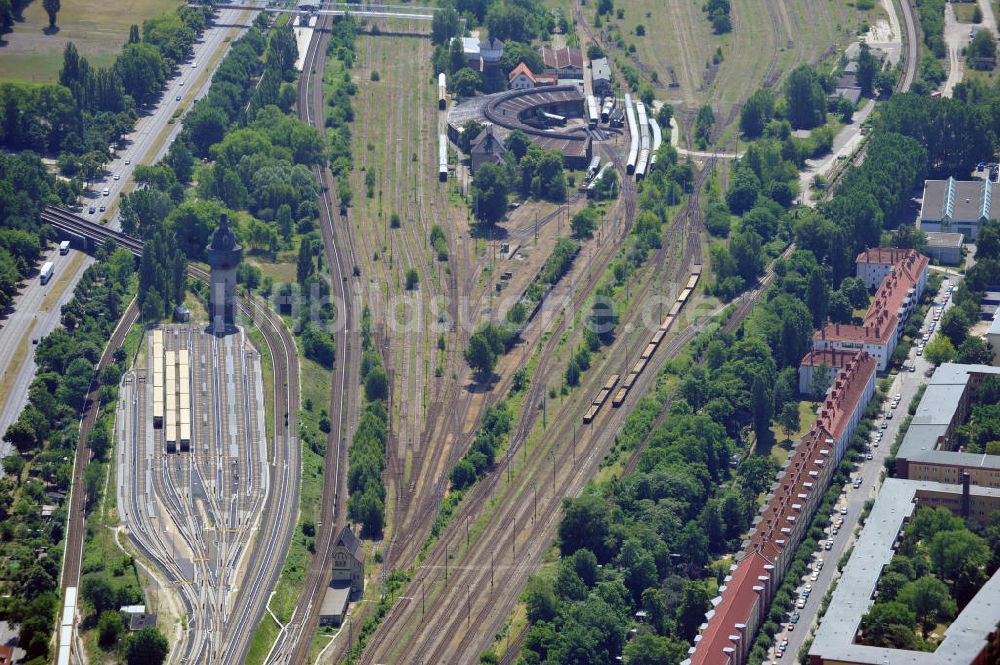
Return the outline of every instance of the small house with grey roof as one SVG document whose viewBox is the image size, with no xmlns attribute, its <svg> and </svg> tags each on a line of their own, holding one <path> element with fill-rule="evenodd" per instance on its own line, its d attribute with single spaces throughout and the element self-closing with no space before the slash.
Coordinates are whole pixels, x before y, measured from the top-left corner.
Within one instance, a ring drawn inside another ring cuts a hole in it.
<svg viewBox="0 0 1000 665">
<path fill-rule="evenodd" d="M 962 233 L 966 242 L 974 242 L 982 225 L 990 219 L 998 219 L 999 201 L 996 209 L 993 205 L 993 199 L 1000 198 L 999 185 L 988 181 L 958 181 L 951 177 L 946 180 L 929 180 L 925 181 L 920 217 L 920 228 L 925 232 Z"/>
</svg>

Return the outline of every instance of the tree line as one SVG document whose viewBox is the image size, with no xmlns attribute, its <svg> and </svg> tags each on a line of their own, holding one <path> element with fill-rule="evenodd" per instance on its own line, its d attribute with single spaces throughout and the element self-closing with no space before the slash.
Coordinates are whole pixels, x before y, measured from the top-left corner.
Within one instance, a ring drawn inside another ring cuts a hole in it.
<svg viewBox="0 0 1000 665">
<path fill-rule="evenodd" d="M 99 175 L 101 166 L 108 157 L 108 145 L 117 141 L 132 128 L 138 112 L 157 99 L 166 79 L 177 64 L 191 56 L 193 42 L 206 27 L 210 14 L 209 8 L 180 7 L 176 12 L 147 19 L 141 29 L 133 24 L 122 52 L 110 67 L 96 68 L 80 55 L 72 41 L 66 46 L 58 83 L 40 84 L 0 82 L 0 145 L 15 150 L 32 150 L 42 154 L 58 155 L 65 175 L 89 181 Z"/>
<path fill-rule="evenodd" d="M 123 250 L 100 250 L 99 261 L 84 272 L 73 300 L 62 310 L 62 326 L 39 342 L 34 360 L 39 368 L 28 392 L 28 404 L 3 436 L 16 450 L 4 460 L 5 475 L 0 481 L 0 559 L 3 563 L 3 595 L 0 599 L 0 613 L 19 626 L 19 646 L 27 651 L 27 661 L 34 665 L 49 662 L 51 628 L 61 602 L 57 583 L 63 550 L 56 545 L 64 540 L 67 519 L 65 498 L 70 488 L 76 447 L 79 443 L 79 421 L 101 354 L 134 288 L 134 258 Z M 91 440 L 94 456 L 85 478 L 88 512 L 100 499 L 110 440 L 105 438 L 107 421 L 97 428 Z M 125 356 L 121 352 L 99 378 L 104 385 L 99 399 L 112 403 L 116 400 L 118 379 L 124 367 Z M 54 504 L 59 508 L 49 520 L 41 519 L 42 504 Z M 39 550 L 48 552 L 43 558 L 36 555 Z M 136 589 L 124 592 L 132 599 Z"/>
<path fill-rule="evenodd" d="M 360 379 L 364 389 L 364 406 L 349 451 L 348 488 L 349 492 L 348 513 L 351 520 L 362 525 L 362 535 L 375 539 L 381 535 L 385 521 L 385 487 L 382 477 L 385 466 L 385 449 L 388 437 L 388 400 L 389 392 L 388 379 L 375 341 L 371 312 L 366 306 L 362 313 L 361 327 L 362 353 Z"/>
</svg>

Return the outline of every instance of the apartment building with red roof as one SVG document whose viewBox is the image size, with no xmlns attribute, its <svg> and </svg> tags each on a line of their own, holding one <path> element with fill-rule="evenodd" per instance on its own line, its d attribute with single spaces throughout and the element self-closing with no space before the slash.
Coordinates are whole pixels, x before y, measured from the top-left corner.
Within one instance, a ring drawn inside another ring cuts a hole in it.
<svg viewBox="0 0 1000 665">
<path fill-rule="evenodd" d="M 916 306 L 925 288 L 927 279 L 928 258 L 912 249 L 873 248 L 861 252 L 856 259 L 857 274 L 868 286 L 880 278 L 879 287 L 861 324 L 829 323 L 813 335 L 813 350 L 821 351 L 831 349 L 851 351 L 863 351 L 876 358 L 879 372 L 886 370 L 893 351 L 902 335 L 903 327 L 909 315 Z"/>
<path fill-rule="evenodd" d="M 743 665 L 760 624 L 764 621 L 772 599 L 794 557 L 795 549 L 803 537 L 866 406 L 875 392 L 876 359 L 863 352 L 855 352 L 837 376 L 810 431 L 794 446 L 751 529 L 736 562 L 709 611 L 687 659 L 681 665 Z"/>
</svg>

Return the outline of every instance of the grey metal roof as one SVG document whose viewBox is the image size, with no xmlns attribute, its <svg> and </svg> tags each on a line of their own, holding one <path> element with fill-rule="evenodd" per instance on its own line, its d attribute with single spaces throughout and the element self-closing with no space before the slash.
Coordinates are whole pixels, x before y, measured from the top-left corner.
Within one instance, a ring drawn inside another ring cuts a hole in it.
<svg viewBox="0 0 1000 665">
<path fill-rule="evenodd" d="M 924 194 L 921 215 L 921 220 L 938 221 L 948 218 L 953 222 L 973 222 L 982 219 L 996 219 L 998 214 L 992 208 L 992 198 L 997 195 L 998 184 L 985 181 L 957 181 L 952 176 L 945 180 L 925 180 Z"/>
<path fill-rule="evenodd" d="M 592 78 L 595 80 L 610 80 L 611 76 L 610 67 L 609 67 L 607 58 L 599 58 L 591 61 L 592 71 Z"/>
<path fill-rule="evenodd" d="M 963 239 L 963 234 L 957 233 L 926 232 L 928 246 L 933 247 L 960 247 Z"/>
<path fill-rule="evenodd" d="M 914 500 L 921 492 L 948 493 L 961 497 L 962 486 L 929 482 L 889 479 L 884 483 L 836 589 L 808 654 L 825 660 L 880 665 L 887 662 L 897 665 L 966 665 L 984 648 L 988 634 L 996 628 L 1000 601 L 1000 573 L 995 574 L 982 588 L 945 632 L 945 638 L 934 653 L 866 646 L 854 643 L 863 615 L 873 603 L 877 582 L 882 571 L 895 553 L 893 546 L 906 520 L 915 508 Z M 973 486 L 969 489 L 973 495 L 1000 497 L 1000 489 Z"/>
<path fill-rule="evenodd" d="M 938 442 L 942 437 L 946 437 L 968 386 L 971 374 L 1000 374 L 1000 368 L 987 365 L 966 365 L 946 362 L 936 369 L 918 406 L 909 428 L 897 452 L 897 457 L 914 462 L 932 463 L 951 466 L 980 467 L 1000 469 L 1000 456 L 942 450 L 938 450 Z"/>
<path fill-rule="evenodd" d="M 338 545 L 343 545 L 353 557 L 360 561 L 363 560 L 362 543 L 353 532 L 349 526 L 345 526 L 341 532 L 337 542 Z"/>
</svg>

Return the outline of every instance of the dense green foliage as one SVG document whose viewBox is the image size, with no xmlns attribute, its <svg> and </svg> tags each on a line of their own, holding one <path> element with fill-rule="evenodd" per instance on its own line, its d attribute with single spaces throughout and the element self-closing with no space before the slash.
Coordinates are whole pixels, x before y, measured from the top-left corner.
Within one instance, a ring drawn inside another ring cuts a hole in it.
<svg viewBox="0 0 1000 665">
<path fill-rule="evenodd" d="M 44 84 L 0 83 L 0 145 L 13 149 L 27 149 L 46 154 L 61 154 L 71 177 L 81 170 L 86 181 L 99 174 L 100 165 L 107 157 L 107 146 L 115 142 L 132 127 L 139 111 L 159 97 L 164 82 L 172 68 L 191 55 L 194 41 L 206 26 L 211 11 L 207 8 L 180 7 L 177 12 L 152 18 L 144 23 L 140 42 L 138 28 L 133 29 L 128 43 L 110 68 L 95 68 L 79 54 L 73 43 L 67 43 L 58 83 Z"/>
<path fill-rule="evenodd" d="M 362 355 L 360 379 L 365 388 L 365 401 L 359 423 L 349 450 L 348 490 L 350 495 L 348 511 L 351 520 L 362 525 L 362 533 L 368 537 L 378 537 L 384 528 L 385 498 L 385 487 L 381 477 L 385 467 L 385 448 L 388 437 L 388 415 L 387 411 L 388 387 L 385 370 L 375 342 L 370 311 L 366 306 L 362 313 L 361 329 L 362 337 Z"/>
<path fill-rule="evenodd" d="M 34 270 L 42 245 L 50 236 L 40 224 L 39 215 L 43 207 L 48 204 L 69 205 L 74 200 L 78 189 L 64 181 L 53 178 L 48 172 L 38 156 L 30 152 L 0 153 L 0 309 L 8 308 L 17 290 L 18 284 Z"/>
<path fill-rule="evenodd" d="M 731 8 L 730 0 L 707 0 L 702 7 L 704 12 L 712 24 L 714 33 L 720 35 L 732 31 Z"/>
<path fill-rule="evenodd" d="M 8 475 L 0 479 L 0 558 L 2 562 L 3 598 L 0 611 L 10 622 L 20 624 L 19 644 L 28 651 L 28 659 L 48 656 L 52 622 L 61 601 L 57 585 L 62 555 L 61 548 L 52 546 L 64 540 L 66 523 L 65 497 L 70 487 L 75 449 L 78 444 L 80 412 L 95 376 L 95 368 L 104 347 L 126 304 L 133 285 L 134 259 L 123 249 L 109 255 L 102 249 L 98 262 L 86 270 L 80 281 L 74 299 L 63 308 L 62 327 L 40 341 L 36 350 L 37 375 L 29 390 L 28 404 L 3 436 L 17 451 L 3 461 Z M 95 456 L 86 474 L 87 511 L 97 503 L 102 491 L 111 419 L 99 420 L 93 438 Z M 123 369 L 124 356 L 116 358 L 115 369 L 103 377 L 116 381 L 101 391 L 102 402 L 115 402 L 118 376 Z M 50 520 L 42 521 L 42 504 L 54 504 L 59 508 Z M 134 600 L 136 589 L 120 592 L 116 599 Z M 44 558 L 36 555 L 41 547 L 49 552 Z"/>
<path fill-rule="evenodd" d="M 965 607 L 1000 564 L 1000 515 L 991 516 L 983 538 L 964 521 L 946 508 L 919 507 L 912 520 L 905 528 L 900 546 L 879 580 L 876 601 L 862 619 L 862 642 L 869 645 L 912 650 L 934 651 L 938 642 L 929 639 L 929 632 L 941 623 L 947 624 Z"/>
</svg>

